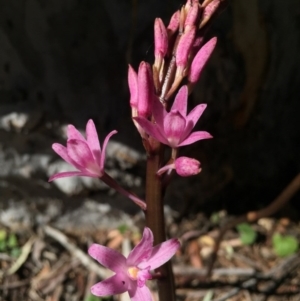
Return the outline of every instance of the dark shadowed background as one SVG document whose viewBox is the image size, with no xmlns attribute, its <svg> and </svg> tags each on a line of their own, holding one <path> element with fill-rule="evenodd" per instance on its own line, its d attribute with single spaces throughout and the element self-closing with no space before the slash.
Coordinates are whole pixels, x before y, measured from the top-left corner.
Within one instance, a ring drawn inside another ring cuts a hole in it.
<svg viewBox="0 0 300 301">
<path fill-rule="evenodd" d="M 88 119 L 93 117 L 102 138 L 112 129 L 118 129 L 118 134 L 113 138 L 139 151 L 143 151 L 139 137 L 131 121 L 128 101 L 127 72 L 128 62 L 136 68 L 141 60 L 152 62 L 153 50 L 153 23 L 155 17 L 160 17 L 167 23 L 172 13 L 182 5 L 183 1 L 175 0 L 0 0 L 0 111 L 1 179 L 6 183 L 13 181 L 14 187 L 18 187 L 20 174 L 5 166 L 12 153 L 33 155 L 39 153 L 51 154 L 55 158 L 50 145 L 58 139 L 55 131 L 59 124 L 71 123 L 83 129 Z M 175 177 L 167 195 L 169 204 L 173 204 L 175 209 L 193 212 L 202 210 L 215 211 L 226 208 L 237 214 L 259 207 L 272 201 L 299 171 L 300 161 L 300 113 L 300 0 L 228 0 L 228 6 L 215 21 L 207 34 L 207 38 L 218 36 L 217 46 L 190 100 L 190 108 L 199 103 L 208 103 L 207 109 L 196 128 L 211 132 L 215 139 L 200 142 L 182 149 L 182 154 L 195 157 L 201 161 L 203 170 L 198 176 L 183 180 Z M 28 122 L 19 130 L 12 125 L 3 126 L 3 118 L 13 112 L 29 114 Z M 47 174 L 33 174 L 21 181 L 31 186 L 33 177 L 47 183 Z M 298 193 L 287 210 L 298 216 L 300 197 Z M 143 177 L 143 168 L 138 167 L 130 171 Z M 33 188 L 30 193 L 39 195 L 40 187 Z M 50 185 L 43 194 L 53 195 Z M 7 189 L 5 185 L 1 185 L 2 196 Z"/>
</svg>

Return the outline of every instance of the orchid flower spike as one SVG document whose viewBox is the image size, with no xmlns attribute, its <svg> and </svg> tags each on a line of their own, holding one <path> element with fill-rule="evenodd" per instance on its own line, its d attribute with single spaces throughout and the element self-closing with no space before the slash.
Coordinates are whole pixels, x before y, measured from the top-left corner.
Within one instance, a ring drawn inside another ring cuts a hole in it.
<svg viewBox="0 0 300 301">
<path fill-rule="evenodd" d="M 158 170 L 157 174 L 160 175 L 164 173 L 165 172 L 175 169 L 178 175 L 185 177 L 196 175 L 201 172 L 200 163 L 199 161 L 193 158 L 185 157 L 184 156 L 176 159 L 173 164 L 168 164 Z"/>
<path fill-rule="evenodd" d="M 49 182 L 63 177 L 80 176 L 84 176 L 97 178 L 101 178 L 104 174 L 105 152 L 108 142 L 112 135 L 117 134 L 116 130 L 109 133 L 106 137 L 103 144 L 102 151 L 101 149 L 96 129 L 93 121 L 89 120 L 86 126 L 86 140 L 82 135 L 73 125 L 69 125 L 67 131 L 67 147 L 55 142 L 52 146 L 53 150 L 64 160 L 71 165 L 72 165 L 79 171 L 60 172 L 50 177 Z"/>
<path fill-rule="evenodd" d="M 213 138 L 207 131 L 198 131 L 191 133 L 196 123 L 201 116 L 206 107 L 206 104 L 197 105 L 187 116 L 187 107 L 188 91 L 187 86 L 183 86 L 179 91 L 175 98 L 174 102 L 169 113 L 167 112 L 162 104 L 158 101 L 153 101 L 153 116 L 155 120 L 155 124 L 140 116 L 133 119 L 143 128 L 146 133 L 162 143 L 168 145 L 173 148 L 175 148 L 191 144 L 199 140 Z"/>
<path fill-rule="evenodd" d="M 98 261 L 99 263 L 115 272 L 115 275 L 105 280 L 98 283 L 91 287 L 91 293 L 96 296 L 102 297 L 116 294 L 120 294 L 128 291 L 130 297 L 132 301 L 151 301 L 152 299 L 150 291 L 146 285 L 146 281 L 152 278 L 150 271 L 159 267 L 169 260 L 173 256 L 180 246 L 178 239 L 170 239 L 154 247 L 153 246 L 153 233 L 149 228 L 145 228 L 144 230 L 142 239 L 129 254 L 128 258 L 126 258 L 121 254 L 114 250 L 101 245 L 95 244 L 91 245 L 88 251 L 89 255 Z"/>
</svg>

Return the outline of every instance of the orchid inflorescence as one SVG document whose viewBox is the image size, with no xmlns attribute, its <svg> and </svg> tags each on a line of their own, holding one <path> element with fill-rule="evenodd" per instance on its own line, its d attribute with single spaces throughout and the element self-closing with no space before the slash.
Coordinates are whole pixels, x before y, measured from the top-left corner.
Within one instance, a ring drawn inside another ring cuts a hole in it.
<svg viewBox="0 0 300 301">
<path fill-rule="evenodd" d="M 206 104 L 199 104 L 188 113 L 188 96 L 201 75 L 203 68 L 214 50 L 217 38 L 213 38 L 204 43 L 204 35 L 207 25 L 219 6 L 221 0 L 206 0 L 201 4 L 196 0 L 188 0 L 182 8 L 174 13 L 167 27 L 159 17 L 154 21 L 154 54 L 155 60 L 153 66 L 146 62 L 141 62 L 137 72 L 129 64 L 128 73 L 128 80 L 132 120 L 140 135 L 149 160 L 149 166 L 156 167 L 147 169 L 147 174 L 154 172 L 148 178 L 154 181 L 162 181 L 170 177 L 174 169 L 179 176 L 185 177 L 195 175 L 201 171 L 200 162 L 196 159 L 183 156 L 178 157 L 179 148 L 196 142 L 200 140 L 213 138 L 207 131 L 193 131 L 194 127 L 206 108 Z M 146 285 L 146 281 L 158 277 L 154 277 L 156 270 L 173 256 L 180 246 L 178 239 L 172 239 L 165 241 L 161 237 L 158 241 L 154 239 L 159 230 L 164 234 L 164 222 L 158 221 L 159 226 L 154 229 L 145 228 L 142 239 L 138 245 L 132 250 L 127 259 L 121 254 L 116 251 L 100 245 L 94 244 L 89 247 L 89 254 L 101 264 L 115 272 L 113 276 L 94 285 L 91 289 L 92 294 L 99 296 L 105 296 L 122 293 L 128 291 L 130 298 L 135 301 L 152 300 L 150 292 Z M 74 167 L 76 171 L 60 172 L 50 177 L 49 181 L 65 177 L 82 176 L 98 178 L 136 203 L 145 213 L 148 221 L 156 218 L 156 213 L 146 208 L 150 206 L 146 188 L 146 202 L 131 192 L 123 188 L 105 172 L 105 152 L 109 140 L 117 131 L 110 132 L 106 137 L 101 148 L 97 132 L 93 121 L 89 120 L 86 127 L 86 138 L 72 125 L 68 126 L 66 147 L 55 142 L 52 148 L 61 158 Z M 163 146 L 171 147 L 171 154 L 169 160 L 163 164 L 153 162 L 163 162 L 164 157 Z M 172 281 L 172 276 L 160 275 Z M 153 248 L 154 240 L 159 244 Z M 162 160 L 151 160 L 156 157 Z M 186 84 L 181 86 L 185 78 Z M 157 202 L 155 197 L 151 201 Z M 161 190 L 157 195 L 162 195 Z"/>
</svg>

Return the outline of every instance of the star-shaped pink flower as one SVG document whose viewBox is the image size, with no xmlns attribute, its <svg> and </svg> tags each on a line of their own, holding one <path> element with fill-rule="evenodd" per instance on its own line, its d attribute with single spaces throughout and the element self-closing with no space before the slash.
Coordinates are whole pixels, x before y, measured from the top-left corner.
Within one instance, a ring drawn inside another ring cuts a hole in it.
<svg viewBox="0 0 300 301">
<path fill-rule="evenodd" d="M 203 104 L 197 105 L 187 116 L 187 108 L 188 90 L 187 86 L 183 86 L 179 91 L 175 98 L 174 102 L 169 113 L 158 100 L 154 100 L 152 113 L 155 120 L 155 124 L 143 117 L 135 117 L 134 120 L 143 128 L 146 133 L 162 143 L 168 145 L 173 148 L 175 148 L 191 144 L 199 140 L 213 138 L 207 131 L 198 131 L 191 133 L 192 130 L 205 109 L 207 104 Z"/>
<path fill-rule="evenodd" d="M 150 291 L 146 285 L 146 281 L 152 278 L 150 271 L 155 269 L 162 265 L 166 262 L 173 256 L 180 246 L 178 239 L 170 239 L 154 247 L 153 246 L 153 236 L 152 232 L 149 228 L 145 228 L 144 230 L 142 239 L 130 253 L 127 259 L 121 254 L 114 250 L 101 245 L 96 244 L 92 244 L 88 251 L 89 255 L 98 261 L 99 263 L 115 272 L 113 276 L 92 286 L 91 290 L 92 294 L 100 297 L 123 293 L 127 291 L 132 301 L 151 301 L 152 299 Z"/>
<path fill-rule="evenodd" d="M 71 165 L 73 165 L 78 171 L 61 172 L 50 177 L 49 182 L 59 178 L 74 176 L 85 176 L 98 178 L 103 176 L 104 174 L 105 151 L 110 137 L 118 131 L 114 130 L 108 134 L 105 139 L 101 150 L 97 132 L 93 121 L 89 120 L 86 126 L 86 140 L 82 135 L 73 125 L 68 125 L 67 132 L 67 147 L 55 142 L 52 146 L 53 150 L 64 160 Z"/>
</svg>

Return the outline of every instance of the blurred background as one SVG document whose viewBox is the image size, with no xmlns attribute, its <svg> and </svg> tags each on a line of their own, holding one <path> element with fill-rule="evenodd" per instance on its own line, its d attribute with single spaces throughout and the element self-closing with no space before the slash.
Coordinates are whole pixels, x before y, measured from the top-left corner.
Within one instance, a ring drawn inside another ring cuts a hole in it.
<svg viewBox="0 0 300 301">
<path fill-rule="evenodd" d="M 144 158 L 141 141 L 130 119 L 129 96 L 127 84 L 127 70 L 129 62 L 136 69 L 141 59 L 153 63 L 153 24 L 155 17 L 161 17 L 167 25 L 170 17 L 185 2 L 177 0 L 19 0 L 0 0 L 0 199 L 2 203 L 12 199 L 37 198 L 43 197 L 64 199 L 67 206 L 76 206 L 84 195 L 104 203 L 108 199 L 95 193 L 93 183 L 48 184 L 47 179 L 62 163 L 51 148 L 52 142 L 64 142 L 63 126 L 70 123 L 83 130 L 88 119 L 92 118 L 95 122 L 102 140 L 109 131 L 117 128 L 118 132 L 113 138 L 115 144 L 110 148 L 108 167 L 121 183 L 143 196 Z M 225 10 L 216 19 L 207 33 L 207 38 L 218 36 L 217 46 L 198 84 L 190 98 L 190 109 L 199 103 L 207 103 L 208 106 L 196 129 L 208 130 L 215 138 L 181 149 L 181 154 L 195 157 L 202 162 L 202 173 L 187 180 L 175 177 L 167 194 L 167 202 L 174 209 L 188 214 L 202 211 L 211 212 L 226 209 L 235 214 L 259 208 L 271 202 L 299 172 L 300 132 L 299 122 L 300 100 L 300 2 L 296 0 L 230 0 Z M 300 194 L 297 194 L 286 209 L 292 217 L 298 218 Z M 116 206 L 125 206 L 127 211 L 134 210 L 130 202 L 125 201 L 119 196 L 111 195 Z M 123 166 L 120 162 L 125 158 L 129 163 Z"/>
</svg>

